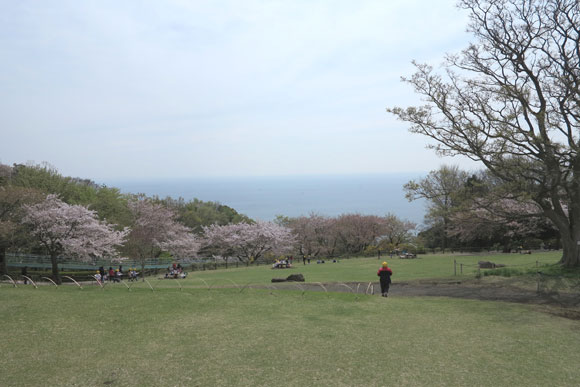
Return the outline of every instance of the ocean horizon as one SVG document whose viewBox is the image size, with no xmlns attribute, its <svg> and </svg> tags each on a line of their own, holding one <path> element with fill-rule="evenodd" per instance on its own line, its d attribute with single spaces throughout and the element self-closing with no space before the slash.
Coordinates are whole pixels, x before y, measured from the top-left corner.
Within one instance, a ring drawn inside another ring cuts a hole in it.
<svg viewBox="0 0 580 387">
<path fill-rule="evenodd" d="M 347 213 L 382 216 L 391 213 L 402 219 L 410 220 L 418 224 L 422 223 L 425 212 L 425 200 L 409 202 L 405 197 L 403 185 L 410 180 L 423 177 L 427 174 L 396 173 L 392 174 L 294 176 L 282 177 L 215 177 L 136 179 L 105 179 L 104 184 L 110 187 L 116 187 L 124 193 L 141 193 L 151 196 L 182 198 L 188 201 L 196 198 L 200 200 L 218 202 L 233 208 L 239 213 L 244 214 L 255 220 L 273 220 L 278 215 L 293 217 L 314 213 L 332 217 Z"/>
</svg>

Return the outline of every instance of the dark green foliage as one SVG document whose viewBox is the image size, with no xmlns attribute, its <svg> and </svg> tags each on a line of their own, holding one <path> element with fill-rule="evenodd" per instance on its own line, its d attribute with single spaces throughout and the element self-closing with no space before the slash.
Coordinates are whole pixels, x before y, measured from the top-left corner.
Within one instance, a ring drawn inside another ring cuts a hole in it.
<svg viewBox="0 0 580 387">
<path fill-rule="evenodd" d="M 29 165 L 15 164 L 12 169 L 11 185 L 29 188 L 33 188 L 48 194 L 58 194 L 63 201 L 69 204 L 78 204 L 87 205 L 94 202 L 96 194 L 100 187 L 93 181 L 86 179 L 67 177 L 62 176 L 55 168 L 47 164 L 39 165 Z"/>
<path fill-rule="evenodd" d="M 97 212 L 100 218 L 106 220 L 111 223 L 126 226 L 131 222 L 131 214 L 127 206 L 128 196 L 121 194 L 120 190 L 116 188 L 111 188 L 103 186 L 98 188 L 93 201 L 89 204 L 89 208 Z"/>
<path fill-rule="evenodd" d="M 129 194 L 122 194 L 118 188 L 100 185 L 91 180 L 63 176 L 53 167 L 47 164 L 35 165 L 16 164 L 12 167 L 0 164 L 0 186 L 9 184 L 15 187 L 31 188 L 46 194 L 56 194 L 66 203 L 83 205 L 97 212 L 99 218 L 122 227 L 129 226 L 131 221 L 131 215 L 126 202 L 135 195 Z M 247 216 L 240 214 L 232 208 L 215 202 L 206 202 L 196 199 L 186 202 L 183 198 L 175 199 L 168 197 L 164 199 L 152 198 L 156 201 L 174 210 L 177 214 L 177 220 L 196 232 L 200 232 L 203 226 L 214 224 L 224 225 L 229 223 L 252 222 Z"/>
<path fill-rule="evenodd" d="M 241 222 L 252 223 L 251 219 L 228 206 L 215 202 L 205 202 L 198 199 L 194 199 L 186 202 L 183 198 L 175 199 L 168 197 L 159 201 L 168 207 L 173 209 L 177 214 L 177 220 L 190 228 L 197 233 L 201 232 L 203 226 L 208 226 L 212 224 L 224 225 L 228 224 Z"/>
</svg>

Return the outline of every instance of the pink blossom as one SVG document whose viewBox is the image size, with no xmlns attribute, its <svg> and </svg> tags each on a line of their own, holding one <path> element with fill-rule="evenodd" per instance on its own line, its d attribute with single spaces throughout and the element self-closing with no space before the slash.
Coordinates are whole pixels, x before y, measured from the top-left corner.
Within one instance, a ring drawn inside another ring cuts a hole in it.
<svg viewBox="0 0 580 387">
<path fill-rule="evenodd" d="M 221 255 L 228 256 L 234 256 L 243 261 L 253 262 L 267 252 L 280 253 L 290 251 L 294 242 L 294 237 L 289 228 L 278 225 L 272 222 L 258 222 L 253 224 L 243 223 L 224 225 L 212 225 L 204 228 L 204 245 L 219 250 Z"/>
<path fill-rule="evenodd" d="M 195 257 L 200 245 L 190 229 L 175 220 L 175 213 L 170 209 L 152 201 L 146 198 L 139 198 L 129 202 L 129 208 L 133 215 L 133 222 L 127 245 L 132 254 L 141 260 L 154 257 L 161 251 L 167 251 L 171 253 L 177 258 L 184 258 Z"/>
<path fill-rule="evenodd" d="M 22 222 L 30 226 L 31 232 L 48 251 L 51 256 L 62 254 L 70 254 L 87 261 L 91 256 L 115 257 L 118 253 L 115 247 L 123 244 L 128 233 L 127 229 L 119 231 L 114 229 L 112 225 L 99 220 L 95 211 L 90 210 L 80 205 L 70 205 L 62 201 L 55 195 L 48 195 L 45 201 L 37 204 L 24 206 L 25 212 Z"/>
</svg>

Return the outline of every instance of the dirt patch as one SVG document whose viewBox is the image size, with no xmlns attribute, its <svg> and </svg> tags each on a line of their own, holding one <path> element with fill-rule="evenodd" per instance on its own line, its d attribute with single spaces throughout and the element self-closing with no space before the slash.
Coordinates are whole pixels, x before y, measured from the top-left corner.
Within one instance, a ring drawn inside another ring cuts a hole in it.
<svg viewBox="0 0 580 387">
<path fill-rule="evenodd" d="M 580 320 L 580 294 L 576 293 L 554 292 L 537 292 L 533 282 L 527 282 L 516 279 L 502 279 L 498 278 L 482 280 L 473 279 L 459 280 L 423 280 L 403 282 L 395 282 L 390 286 L 389 297 L 445 297 L 528 304 L 545 306 L 542 311 L 558 316 L 576 320 Z M 307 291 L 348 292 L 354 293 L 379 295 L 380 291 L 379 282 L 369 283 L 358 282 L 344 283 L 310 283 L 306 282 L 297 284 L 287 283 L 269 287 L 277 289 L 291 289 Z"/>
<path fill-rule="evenodd" d="M 580 299 L 578 295 L 565 293 L 539 293 L 534 290 L 522 288 L 504 283 L 490 283 L 474 281 L 458 281 L 452 282 L 415 283 L 411 282 L 396 284 L 391 287 L 393 296 L 433 296 L 483 300 L 533 304 L 557 305 L 563 307 L 575 307 L 580 305 Z"/>
</svg>

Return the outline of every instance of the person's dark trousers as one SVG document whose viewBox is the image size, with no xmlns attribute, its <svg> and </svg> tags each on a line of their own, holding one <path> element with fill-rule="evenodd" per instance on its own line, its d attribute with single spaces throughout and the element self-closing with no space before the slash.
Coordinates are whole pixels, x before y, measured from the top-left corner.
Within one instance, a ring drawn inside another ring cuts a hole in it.
<svg viewBox="0 0 580 387">
<path fill-rule="evenodd" d="M 389 290 L 390 283 L 389 285 L 389 283 L 385 281 L 386 282 L 381 281 L 380 283 L 382 296 L 384 296 L 386 297 Z"/>
</svg>

